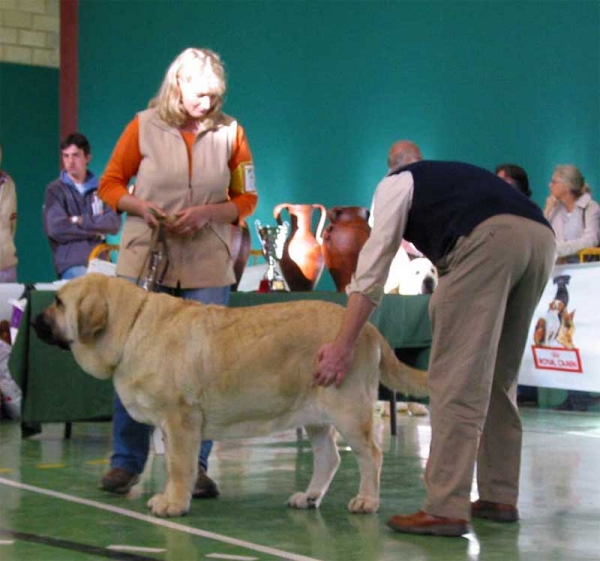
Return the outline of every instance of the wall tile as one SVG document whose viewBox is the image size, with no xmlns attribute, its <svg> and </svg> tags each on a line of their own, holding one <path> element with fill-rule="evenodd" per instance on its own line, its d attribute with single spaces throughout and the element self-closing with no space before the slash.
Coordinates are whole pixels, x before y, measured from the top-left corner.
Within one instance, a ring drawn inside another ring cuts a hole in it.
<svg viewBox="0 0 600 561">
<path fill-rule="evenodd" d="M 17 46 L 9 45 L 4 45 L 4 60 L 8 62 L 12 62 L 26 64 L 31 64 L 33 57 L 33 49 L 26 47 Z"/>
<path fill-rule="evenodd" d="M 17 29 L 0 26 L 0 44 L 17 44 Z"/>
<path fill-rule="evenodd" d="M 46 33 L 37 31 L 19 30 L 18 33 L 18 41 L 19 45 L 23 46 L 38 47 L 42 47 L 42 48 L 46 46 Z"/>
<path fill-rule="evenodd" d="M 5 10 L 4 15 L 3 21 L 5 26 L 9 27 L 13 27 L 26 29 L 30 29 L 32 25 L 32 14 L 25 12 L 21 11 Z"/>
</svg>

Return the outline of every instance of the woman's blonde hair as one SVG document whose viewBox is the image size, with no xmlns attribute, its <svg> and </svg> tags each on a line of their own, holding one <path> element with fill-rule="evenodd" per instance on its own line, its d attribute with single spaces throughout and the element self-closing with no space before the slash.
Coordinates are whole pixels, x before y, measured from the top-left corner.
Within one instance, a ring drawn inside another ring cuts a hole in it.
<svg viewBox="0 0 600 561">
<path fill-rule="evenodd" d="M 226 76 L 224 66 L 218 54 L 208 49 L 187 48 L 176 57 L 167 70 L 157 95 L 149 103 L 149 107 L 155 107 L 160 117 L 171 126 L 180 127 L 186 123 L 189 117 L 181 101 L 181 96 L 178 83 L 178 79 L 182 77 L 182 71 L 193 63 L 200 63 L 200 71 L 203 76 L 207 75 L 213 78 L 209 81 L 213 86 L 210 91 L 204 93 L 212 95 L 216 98 L 213 106 L 205 121 L 215 121 L 220 114 L 226 89 Z"/>
<path fill-rule="evenodd" d="M 591 188 L 586 182 L 580 170 L 575 165 L 557 165 L 554 170 L 554 173 L 558 175 L 563 182 L 568 186 L 570 192 L 577 198 L 578 198 L 585 193 L 591 192 Z"/>
</svg>

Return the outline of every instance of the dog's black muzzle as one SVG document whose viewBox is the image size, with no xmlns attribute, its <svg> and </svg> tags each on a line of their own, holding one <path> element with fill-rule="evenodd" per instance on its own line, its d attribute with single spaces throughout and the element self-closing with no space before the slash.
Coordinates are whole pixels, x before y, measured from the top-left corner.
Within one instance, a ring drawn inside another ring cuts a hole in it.
<svg viewBox="0 0 600 561">
<path fill-rule="evenodd" d="M 422 287 L 422 293 L 425 294 L 432 294 L 435 288 L 435 283 L 433 278 L 431 277 L 427 277 L 423 280 Z"/>
<path fill-rule="evenodd" d="M 65 340 L 56 338 L 53 332 L 51 323 L 46 320 L 44 313 L 39 313 L 31 323 L 31 325 L 40 340 L 47 344 L 57 346 L 64 350 L 70 350 L 70 342 Z"/>
</svg>

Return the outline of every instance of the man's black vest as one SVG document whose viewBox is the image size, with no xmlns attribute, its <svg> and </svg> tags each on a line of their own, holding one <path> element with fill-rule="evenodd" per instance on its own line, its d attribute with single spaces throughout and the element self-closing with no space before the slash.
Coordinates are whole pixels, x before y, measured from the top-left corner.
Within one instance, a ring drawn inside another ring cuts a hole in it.
<svg viewBox="0 0 600 561">
<path fill-rule="evenodd" d="M 508 214 L 519 216 L 535 221 L 550 227 L 538 206 L 505 181 L 487 170 L 468 164 L 455 162 L 433 161 L 423 160 L 393 171 L 390 175 L 410 170 L 414 181 L 414 192 L 404 237 L 435 263 L 450 252 L 459 237 L 467 235 L 480 223 L 495 215 Z M 518 248 L 506 248 L 510 251 Z"/>
</svg>

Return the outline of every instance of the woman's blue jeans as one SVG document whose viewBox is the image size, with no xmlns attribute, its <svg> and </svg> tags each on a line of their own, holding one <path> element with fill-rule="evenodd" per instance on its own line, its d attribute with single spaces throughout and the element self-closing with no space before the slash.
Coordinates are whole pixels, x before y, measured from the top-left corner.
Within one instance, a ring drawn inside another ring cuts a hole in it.
<svg viewBox="0 0 600 561">
<path fill-rule="evenodd" d="M 113 423 L 113 453 L 111 457 L 111 468 L 121 468 L 131 473 L 139 474 L 143 471 L 149 451 L 152 427 L 133 420 L 122 404 L 117 394 L 115 392 Z M 228 305 L 230 286 L 193 289 L 175 289 L 162 287 L 157 291 L 208 304 Z M 206 471 L 208 467 L 208 458 L 213 446 L 213 442 L 209 440 L 202 440 L 198 462 Z"/>
</svg>

